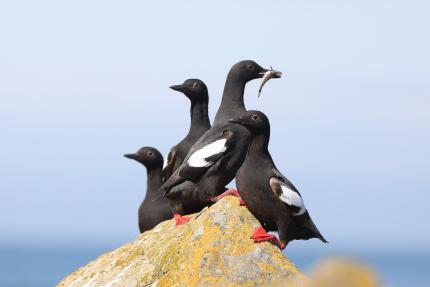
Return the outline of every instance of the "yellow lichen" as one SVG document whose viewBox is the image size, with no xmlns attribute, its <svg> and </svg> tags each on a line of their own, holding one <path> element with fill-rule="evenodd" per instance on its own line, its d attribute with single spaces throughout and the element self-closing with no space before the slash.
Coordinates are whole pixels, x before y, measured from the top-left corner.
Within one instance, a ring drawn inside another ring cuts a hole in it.
<svg viewBox="0 0 430 287">
<path fill-rule="evenodd" d="M 142 234 L 134 241 L 118 249 L 99 258 L 65 278 L 58 286 L 70 286 L 73 282 L 75 287 L 82 286 L 88 283 L 88 287 L 102 286 L 108 284 L 112 286 L 143 286 L 150 285 L 156 282 L 156 287 L 173 286 L 274 286 L 280 282 L 284 282 L 282 286 L 290 286 L 292 277 L 300 273 L 276 247 L 269 243 L 262 243 L 256 244 L 249 238 L 258 222 L 245 207 L 239 206 L 237 198 L 228 197 L 200 213 L 196 219 L 176 228 L 173 219 L 162 223 L 152 230 Z M 270 262 L 266 261 L 269 254 Z M 117 280 L 119 275 L 121 280 Z"/>
</svg>

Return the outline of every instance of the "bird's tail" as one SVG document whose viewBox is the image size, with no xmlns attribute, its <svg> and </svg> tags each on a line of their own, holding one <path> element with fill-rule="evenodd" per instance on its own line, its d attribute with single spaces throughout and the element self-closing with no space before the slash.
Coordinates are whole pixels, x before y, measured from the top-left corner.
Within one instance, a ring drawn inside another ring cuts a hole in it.
<svg viewBox="0 0 430 287">
<path fill-rule="evenodd" d="M 319 239 L 323 242 L 325 243 L 329 243 L 328 242 L 322 235 L 310 217 L 305 223 L 304 226 L 313 236 L 311 236 Z"/>
</svg>

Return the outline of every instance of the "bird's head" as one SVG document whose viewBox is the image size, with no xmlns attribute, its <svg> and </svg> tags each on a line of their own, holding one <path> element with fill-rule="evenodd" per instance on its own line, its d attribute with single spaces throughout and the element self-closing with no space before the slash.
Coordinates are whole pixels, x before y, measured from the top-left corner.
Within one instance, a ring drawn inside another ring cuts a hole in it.
<svg viewBox="0 0 430 287">
<path fill-rule="evenodd" d="M 208 101 L 208 90 L 204 82 L 198 79 L 186 79 L 182 84 L 178 85 L 174 85 L 170 86 L 170 88 L 176 91 L 178 91 L 184 94 L 192 101 Z"/>
<path fill-rule="evenodd" d="M 258 64 L 254 61 L 250 60 L 244 60 L 239 62 L 232 66 L 229 72 L 229 76 L 233 76 L 242 81 L 246 83 L 247 82 L 255 79 L 262 78 L 265 74 L 267 72 L 273 70 L 271 69 L 267 69 L 263 68 Z M 281 72 L 276 71 L 276 75 L 272 78 L 280 78 L 282 74 Z"/>
<path fill-rule="evenodd" d="M 254 110 L 250 110 L 243 113 L 239 116 L 235 118 L 228 120 L 228 122 L 238 124 L 243 126 L 249 130 L 252 134 L 269 133 L 270 131 L 270 125 L 269 121 L 267 117 L 263 112 Z"/>
<path fill-rule="evenodd" d="M 161 168 L 163 164 L 163 158 L 161 154 L 157 149 L 150 147 L 144 147 L 140 149 L 135 153 L 129 154 L 125 154 L 124 157 L 135 160 L 140 163 L 144 165 L 147 168 Z"/>
</svg>

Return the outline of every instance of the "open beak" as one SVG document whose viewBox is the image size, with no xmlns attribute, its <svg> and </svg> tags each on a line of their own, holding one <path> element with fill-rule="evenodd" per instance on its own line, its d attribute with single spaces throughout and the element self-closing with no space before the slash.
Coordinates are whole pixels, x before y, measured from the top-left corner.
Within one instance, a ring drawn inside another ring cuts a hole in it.
<svg viewBox="0 0 430 287">
<path fill-rule="evenodd" d="M 170 88 L 176 91 L 183 92 L 184 90 L 184 89 L 183 85 L 173 85 L 168 88 Z"/>
<path fill-rule="evenodd" d="M 124 154 L 124 157 L 131 159 L 137 160 L 135 159 L 137 158 L 136 154 Z"/>
</svg>

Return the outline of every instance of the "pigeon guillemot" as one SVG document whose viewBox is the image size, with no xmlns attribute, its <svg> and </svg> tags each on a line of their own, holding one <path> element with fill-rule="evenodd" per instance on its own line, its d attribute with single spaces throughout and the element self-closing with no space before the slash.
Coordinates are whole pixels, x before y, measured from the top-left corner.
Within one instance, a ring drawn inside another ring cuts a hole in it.
<svg viewBox="0 0 430 287">
<path fill-rule="evenodd" d="M 270 69 L 264 69 L 254 61 L 250 60 L 243 60 L 233 65 L 230 69 L 226 79 L 221 103 L 214 120 L 212 128 L 224 125 L 227 120 L 237 116 L 246 111 L 244 103 L 244 91 L 247 83 L 252 80 L 265 77 L 265 83 L 271 78 L 280 78 L 282 74 L 281 72 Z M 240 197 L 238 191 L 234 189 L 224 189 L 223 193 L 217 195 L 214 199 L 216 201 L 227 195 L 234 195 Z M 240 205 L 245 204 L 240 198 Z"/>
<path fill-rule="evenodd" d="M 306 239 L 317 238 L 324 242 L 327 242 L 321 234 L 313 222 L 304 204 L 304 202 L 300 194 L 293 184 L 284 176 L 279 172 L 274 163 L 268 150 L 268 146 L 270 135 L 270 126 L 269 121 L 264 113 L 257 111 L 249 111 L 234 119 L 228 121 L 239 124 L 249 129 L 252 135 L 252 141 L 245 160 L 237 174 L 236 183 L 240 194 L 250 212 L 260 221 L 264 228 L 260 227 L 256 229 L 252 238 L 257 242 L 266 241 L 270 240 L 277 244 L 283 250 L 289 242 L 296 239 Z M 279 232 L 280 243 L 275 236 L 266 232 L 266 230 Z"/>
<path fill-rule="evenodd" d="M 169 88 L 182 93 L 191 101 L 190 115 L 191 119 L 189 132 L 183 140 L 173 147 L 170 150 L 163 167 L 162 178 L 164 183 L 182 163 L 189 151 L 192 145 L 211 127 L 208 115 L 208 100 L 209 102 L 208 90 L 204 82 L 198 79 L 189 79 L 180 85 L 174 85 Z M 198 202 L 182 202 L 181 200 L 171 199 L 170 201 L 177 225 L 187 222 L 189 219 L 181 216 L 181 215 L 194 213 L 200 211 L 205 205 Z"/>
<path fill-rule="evenodd" d="M 270 74 L 270 78 L 280 78 L 282 74 L 281 72 L 263 68 L 255 62 L 251 60 L 245 60 L 239 62 L 232 66 L 227 76 L 224 88 L 221 104 L 214 119 L 213 126 L 224 124 L 227 120 L 235 117 L 246 111 L 244 103 L 244 94 L 245 86 L 249 81 L 263 77 L 266 75 Z"/>
<path fill-rule="evenodd" d="M 220 171 L 217 178 L 213 176 L 215 170 L 219 169 L 218 165 L 212 168 L 213 163 L 206 167 L 194 168 L 191 162 L 185 160 L 181 166 L 186 172 L 175 172 L 163 185 L 162 192 L 170 199 L 177 202 L 177 208 L 173 210 L 177 224 L 186 223 L 189 219 L 181 216 L 190 213 L 185 210 L 185 206 L 202 208 L 200 207 L 211 204 L 207 201 L 210 196 L 212 201 L 216 201 L 229 194 L 239 196 L 238 192 L 233 189 L 228 189 L 218 184 L 227 184 L 234 178 L 235 174 L 229 173 L 224 176 Z M 228 73 L 225 85 L 221 104 L 214 121 L 214 126 L 204 133 L 199 140 L 191 147 L 188 157 L 190 157 L 192 152 L 198 152 L 200 149 L 205 152 L 212 152 L 214 147 L 223 147 L 218 145 L 213 146 L 211 140 L 220 135 L 228 119 L 241 113 L 245 110 L 243 99 L 243 95 L 246 83 L 254 79 L 263 78 L 269 71 L 271 74 L 271 78 L 279 78 L 282 74 L 279 72 L 263 68 L 253 61 L 247 60 L 234 64 Z M 202 170 L 206 171 L 207 168 L 211 168 L 213 174 L 209 175 L 200 174 L 192 180 L 188 180 L 184 175 L 190 170 L 197 171 Z M 229 172 L 233 171 L 235 173 L 240 166 L 228 167 Z M 245 134 L 244 130 L 239 131 L 238 127 L 231 127 L 238 130 L 236 134 L 240 133 Z M 217 154 L 208 156 L 217 159 Z M 192 198 L 199 198 L 192 204 Z M 215 185 L 211 184 L 210 181 L 216 181 Z M 181 210 L 180 202 L 184 205 Z M 237 159 L 232 160 L 237 164 Z M 245 151 L 240 150 L 240 154 Z M 201 155 L 197 153 L 196 156 Z"/>
<path fill-rule="evenodd" d="M 200 202 L 203 206 L 208 205 L 220 194 L 225 190 L 224 186 L 230 182 L 235 176 L 242 163 L 245 158 L 251 139 L 251 134 L 247 129 L 238 124 L 226 123 L 227 124 L 212 128 L 201 137 L 193 146 L 182 164 L 163 185 L 159 191 L 166 197 L 172 200 L 180 201 L 185 204 L 189 202 Z M 174 210 L 174 214 L 184 215 L 184 210 Z"/>
<path fill-rule="evenodd" d="M 170 150 L 163 167 L 162 177 L 165 182 L 176 169 L 180 166 L 192 145 L 211 127 L 208 115 L 208 102 L 209 100 L 207 87 L 204 82 L 198 79 L 187 79 L 183 84 L 170 86 L 171 89 L 181 92 L 191 101 L 190 116 L 191 120 L 189 132 L 183 140 L 173 147 Z"/>
<path fill-rule="evenodd" d="M 131 154 L 125 154 L 124 157 L 135 160 L 145 166 L 147 170 L 147 189 L 145 197 L 138 210 L 138 224 L 141 233 L 151 229 L 159 223 L 172 218 L 172 213 L 169 201 L 163 198 L 154 202 L 154 199 L 158 197 L 159 188 L 162 184 L 161 174 L 163 162 L 163 158 L 161 154 L 157 149 L 150 147 L 143 147 L 138 152 Z"/>
</svg>

